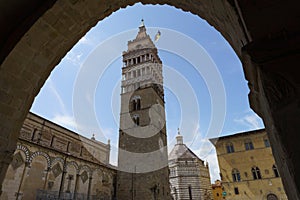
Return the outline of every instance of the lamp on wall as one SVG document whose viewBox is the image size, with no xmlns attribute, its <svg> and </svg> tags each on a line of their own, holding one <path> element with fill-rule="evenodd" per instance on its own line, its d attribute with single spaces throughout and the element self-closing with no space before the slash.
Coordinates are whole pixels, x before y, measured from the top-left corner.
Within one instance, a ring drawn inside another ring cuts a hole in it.
<svg viewBox="0 0 300 200">
<path fill-rule="evenodd" d="M 269 178 L 268 184 L 271 186 L 272 186 L 272 182 Z"/>
</svg>

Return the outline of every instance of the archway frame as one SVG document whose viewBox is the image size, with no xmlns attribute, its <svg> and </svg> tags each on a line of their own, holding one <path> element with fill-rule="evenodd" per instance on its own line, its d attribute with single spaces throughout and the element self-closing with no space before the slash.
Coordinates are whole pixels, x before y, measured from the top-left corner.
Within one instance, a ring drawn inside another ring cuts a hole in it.
<svg viewBox="0 0 300 200">
<path fill-rule="evenodd" d="M 2 183 L 7 168 L 12 159 L 21 126 L 32 104 L 35 97 L 38 93 L 53 69 L 81 37 L 98 22 L 120 8 L 132 5 L 139 1 L 123 1 L 119 0 L 105 1 L 91 0 L 87 1 L 79 0 L 48 0 L 36 5 L 36 12 L 28 13 L 19 28 L 13 28 L 8 34 L 6 42 L 1 46 L 0 57 L 1 66 L 0 71 L 0 89 L 1 93 L 0 116 L 1 123 L 0 128 L 1 132 L 0 137 L 0 183 Z M 204 1 L 192 0 L 188 1 L 152 0 L 140 1 L 145 4 L 167 4 L 195 14 L 204 19 L 218 30 L 230 44 L 243 63 L 245 77 L 248 81 L 250 91 L 249 98 L 251 106 L 263 119 L 272 145 L 274 153 L 278 168 L 282 176 L 286 191 L 290 199 L 298 199 L 299 195 L 294 176 L 296 170 L 291 159 L 288 158 L 287 146 L 280 141 L 278 128 L 273 125 L 277 123 L 273 116 L 271 103 L 268 98 L 269 94 L 265 86 L 267 82 L 265 72 L 260 69 L 258 64 L 253 62 L 253 56 L 248 55 L 255 47 L 247 45 L 253 43 L 252 39 L 237 1 L 226 0 L 222 1 L 218 0 Z"/>
</svg>

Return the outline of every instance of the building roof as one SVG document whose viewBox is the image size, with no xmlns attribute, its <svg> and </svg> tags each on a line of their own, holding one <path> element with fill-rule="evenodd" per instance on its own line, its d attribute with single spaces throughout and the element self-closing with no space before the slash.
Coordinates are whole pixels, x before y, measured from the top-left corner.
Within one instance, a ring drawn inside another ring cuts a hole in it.
<svg viewBox="0 0 300 200">
<path fill-rule="evenodd" d="M 256 134 L 260 133 L 265 132 L 265 129 L 256 129 L 258 130 L 254 130 L 243 132 L 233 134 L 219 137 L 209 139 L 211 143 L 215 145 L 219 140 L 229 139 L 230 138 L 234 138 L 236 137 L 249 135 Z"/>
<path fill-rule="evenodd" d="M 183 138 L 179 131 L 178 130 L 178 134 L 176 138 L 177 139 L 177 143 L 172 150 L 169 155 L 168 160 L 183 159 L 197 159 L 202 161 L 199 157 L 188 148 L 183 142 Z"/>
</svg>

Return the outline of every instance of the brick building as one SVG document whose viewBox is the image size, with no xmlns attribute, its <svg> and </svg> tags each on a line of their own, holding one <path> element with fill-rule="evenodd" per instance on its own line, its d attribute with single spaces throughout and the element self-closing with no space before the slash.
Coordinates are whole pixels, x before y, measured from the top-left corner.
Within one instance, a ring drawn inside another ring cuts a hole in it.
<svg viewBox="0 0 300 200">
<path fill-rule="evenodd" d="M 212 184 L 212 192 L 213 200 L 222 200 L 226 198 L 224 197 L 223 196 L 223 191 L 222 182 L 220 180 L 216 180 L 214 184 Z"/>
</svg>

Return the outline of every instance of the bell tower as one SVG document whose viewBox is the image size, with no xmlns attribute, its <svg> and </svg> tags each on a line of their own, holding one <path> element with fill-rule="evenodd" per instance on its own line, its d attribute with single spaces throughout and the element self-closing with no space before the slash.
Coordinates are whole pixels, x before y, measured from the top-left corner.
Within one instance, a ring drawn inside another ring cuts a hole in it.
<svg viewBox="0 0 300 200">
<path fill-rule="evenodd" d="M 121 95 L 120 128 L 119 133 L 118 167 L 117 182 L 117 200 L 139 200 L 143 199 L 152 200 L 171 200 L 169 184 L 169 178 L 167 150 L 167 141 L 165 117 L 164 97 L 162 67 L 162 62 L 158 55 L 157 49 L 147 33 L 143 20 L 142 21 L 138 33 L 135 39 L 128 42 L 128 50 L 123 52 L 123 63 L 122 72 Z"/>
</svg>

